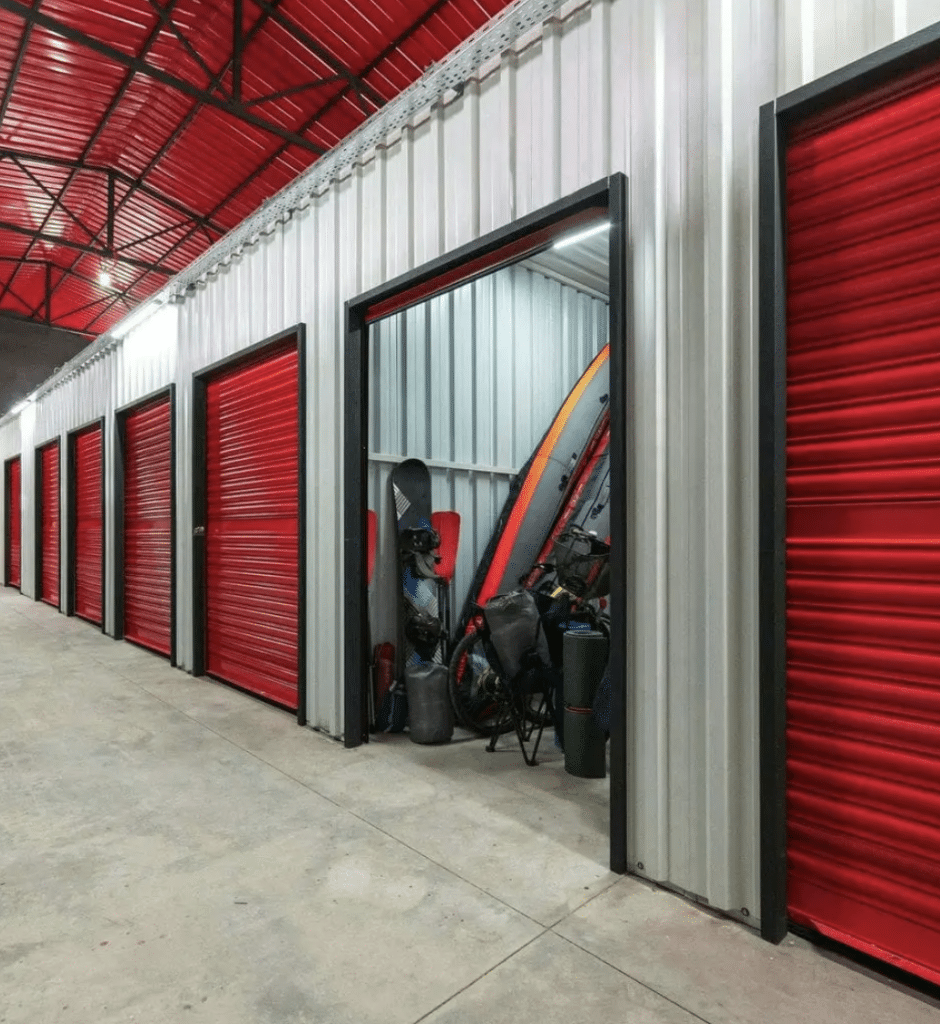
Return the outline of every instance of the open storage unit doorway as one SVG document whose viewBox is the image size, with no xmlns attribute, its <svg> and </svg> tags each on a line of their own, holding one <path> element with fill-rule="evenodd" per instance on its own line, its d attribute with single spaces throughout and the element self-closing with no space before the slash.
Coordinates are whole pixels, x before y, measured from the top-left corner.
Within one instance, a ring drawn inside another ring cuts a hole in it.
<svg viewBox="0 0 940 1024">
<path fill-rule="evenodd" d="M 125 639 L 170 659 L 171 664 L 176 665 L 176 616 L 175 385 L 171 385 L 150 397 L 116 412 L 118 457 L 115 461 L 114 497 L 115 507 L 115 541 L 113 591 L 115 596 L 116 638 Z"/>
<path fill-rule="evenodd" d="M 762 927 L 765 937 L 779 942 L 791 926 L 825 937 L 935 983 L 940 982 L 940 636 L 937 626 L 940 559 L 940 303 L 935 281 L 940 260 L 936 213 L 940 205 L 940 26 L 935 26 L 766 105 L 761 111 L 761 609 Z"/>
<path fill-rule="evenodd" d="M 21 510 L 21 465 L 20 456 L 6 460 L 4 467 L 5 496 L 4 501 L 5 531 L 4 572 L 5 585 L 19 588 L 21 584 L 21 541 L 22 533 Z"/>
<path fill-rule="evenodd" d="M 301 325 L 242 351 L 194 375 L 193 519 L 194 523 L 194 676 L 206 674 L 296 711 L 300 724 L 305 724 L 305 603 L 304 456 L 304 329 Z"/>
<path fill-rule="evenodd" d="M 35 556 L 36 598 L 56 608 L 60 608 L 60 551 L 61 547 L 60 506 L 60 443 L 58 438 L 36 449 L 36 552 Z"/>
<path fill-rule="evenodd" d="M 626 871 L 626 783 L 624 685 L 626 646 L 631 610 L 626 600 L 628 569 L 628 459 L 631 415 L 627 401 L 631 353 L 628 331 L 626 269 L 626 177 L 616 174 L 567 198 L 348 303 L 345 402 L 345 504 L 344 565 L 348 610 L 345 637 L 345 743 L 352 747 L 369 738 L 370 632 L 367 587 L 369 446 L 370 344 L 377 321 L 498 270 L 545 252 L 558 240 L 604 222 L 611 224 L 606 234 L 609 283 L 606 334 L 609 339 L 610 549 L 610 642 L 609 667 L 611 682 L 610 751 L 610 864 L 613 870 Z"/>
<path fill-rule="evenodd" d="M 103 628 L 104 608 L 104 418 L 68 434 L 68 547 L 67 614 L 77 616 Z"/>
</svg>

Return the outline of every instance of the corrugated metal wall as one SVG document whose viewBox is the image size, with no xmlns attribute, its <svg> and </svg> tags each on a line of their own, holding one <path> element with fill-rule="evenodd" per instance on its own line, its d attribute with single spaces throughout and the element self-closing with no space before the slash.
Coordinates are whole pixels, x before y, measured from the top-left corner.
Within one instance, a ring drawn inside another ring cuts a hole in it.
<svg viewBox="0 0 940 1024">
<path fill-rule="evenodd" d="M 189 503 L 190 378 L 193 369 L 301 320 L 308 326 L 308 638 L 311 723 L 335 734 L 341 731 L 343 605 L 341 565 L 343 303 L 346 299 L 617 170 L 630 176 L 636 378 L 637 464 L 636 577 L 630 583 L 636 620 L 629 695 L 629 855 L 644 874 L 701 896 L 724 910 L 748 909 L 754 921 L 758 904 L 755 365 L 757 120 L 760 103 L 940 17 L 939 0 L 596 0 L 564 9 L 537 40 L 407 128 L 183 305 L 176 372 L 179 389 L 179 568 L 183 582 L 191 573 Z M 156 383 L 174 362 L 140 342 L 89 375 L 72 414 L 32 408 L 23 414 L 24 494 L 32 495 L 32 445 L 56 430 L 102 414 L 102 401 L 126 401 L 126 380 Z M 189 587 L 182 585 L 178 609 L 181 660 L 190 665 Z M 24 534 L 24 584 L 32 587 L 32 526 Z M 62 404 L 62 388 L 47 400 Z"/>
<path fill-rule="evenodd" d="M 104 435 L 105 458 L 106 534 L 105 564 L 106 580 L 111 579 L 114 524 L 112 514 L 115 447 L 113 411 L 175 381 L 178 344 L 178 307 L 167 307 L 129 334 L 120 347 L 98 357 L 78 370 L 75 376 L 28 406 L 18 418 L 19 442 L 23 455 L 22 463 L 24 511 L 22 539 L 23 576 L 22 592 L 31 598 L 36 595 L 35 564 L 35 526 L 32 511 L 35 488 L 34 448 L 56 436 L 61 438 L 64 461 L 67 433 L 102 416 L 107 417 Z M 62 604 L 64 608 L 69 553 L 67 520 L 64 514 L 61 518 Z M 0 452 L 5 459 L 9 453 L 8 444 L 16 441 L 12 422 L 0 429 Z M 105 587 L 105 619 L 107 632 L 114 633 L 113 594 Z M 61 509 L 67 508 L 66 475 L 61 473 Z"/>
<path fill-rule="evenodd" d="M 940 20 L 940 0 L 781 0 L 779 23 L 779 63 L 778 92 L 783 93 L 815 79 Z"/>
<path fill-rule="evenodd" d="M 393 466 L 408 456 L 425 459 L 431 468 L 433 509 L 456 509 L 462 516 L 462 531 L 452 597 L 455 620 L 508 492 L 510 482 L 533 450 L 577 378 L 608 339 L 607 303 L 525 268 L 512 266 L 378 322 L 371 331 L 369 507 L 378 511 L 379 543 L 372 597 L 373 641 L 396 640 L 396 611 L 400 594 L 395 533 L 388 479 Z"/>
</svg>

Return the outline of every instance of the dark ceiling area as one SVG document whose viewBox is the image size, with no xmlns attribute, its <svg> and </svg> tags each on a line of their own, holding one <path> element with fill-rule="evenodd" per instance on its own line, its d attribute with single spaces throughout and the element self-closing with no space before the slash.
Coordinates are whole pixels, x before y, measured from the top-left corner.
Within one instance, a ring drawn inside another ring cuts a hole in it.
<svg viewBox="0 0 940 1024">
<path fill-rule="evenodd" d="M 504 0 L 95 0 L 0 0 L 0 310 L 95 337 L 108 329 L 417 78 L 507 4 Z"/>
</svg>

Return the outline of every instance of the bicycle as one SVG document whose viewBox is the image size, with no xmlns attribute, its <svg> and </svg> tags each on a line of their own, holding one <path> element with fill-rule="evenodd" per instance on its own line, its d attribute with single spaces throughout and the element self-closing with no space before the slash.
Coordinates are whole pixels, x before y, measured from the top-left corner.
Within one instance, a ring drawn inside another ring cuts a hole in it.
<svg viewBox="0 0 940 1024">
<path fill-rule="evenodd" d="M 492 752 L 500 735 L 515 730 L 526 764 L 533 765 L 543 729 L 555 719 L 554 695 L 560 691 L 562 660 L 562 634 L 573 623 L 608 634 L 607 617 L 598 602 L 609 590 L 609 544 L 573 526 L 559 536 L 552 552 L 552 562 L 537 565 L 525 576 L 526 588 L 490 601 L 486 607 L 475 605 L 471 628 L 454 649 L 449 665 L 448 682 L 455 717 L 462 726 L 490 739 L 487 749 Z M 499 628 L 510 636 L 494 638 L 492 621 L 495 602 L 517 606 L 519 622 L 506 618 Z M 537 735 L 531 755 L 525 749 L 537 729 Z"/>
</svg>

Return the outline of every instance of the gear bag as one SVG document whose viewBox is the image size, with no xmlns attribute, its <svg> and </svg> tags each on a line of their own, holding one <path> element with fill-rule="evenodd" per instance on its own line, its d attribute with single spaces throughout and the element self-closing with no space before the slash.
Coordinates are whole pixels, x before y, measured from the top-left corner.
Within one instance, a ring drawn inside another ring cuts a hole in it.
<svg viewBox="0 0 940 1024">
<path fill-rule="evenodd" d="M 533 594 L 526 590 L 517 590 L 507 594 L 495 597 L 486 604 L 484 612 L 490 631 L 490 641 L 497 656 L 504 675 L 509 681 L 515 679 L 524 668 L 532 669 L 534 657 L 542 664 L 547 666 L 550 662 L 549 649 Z"/>
</svg>

